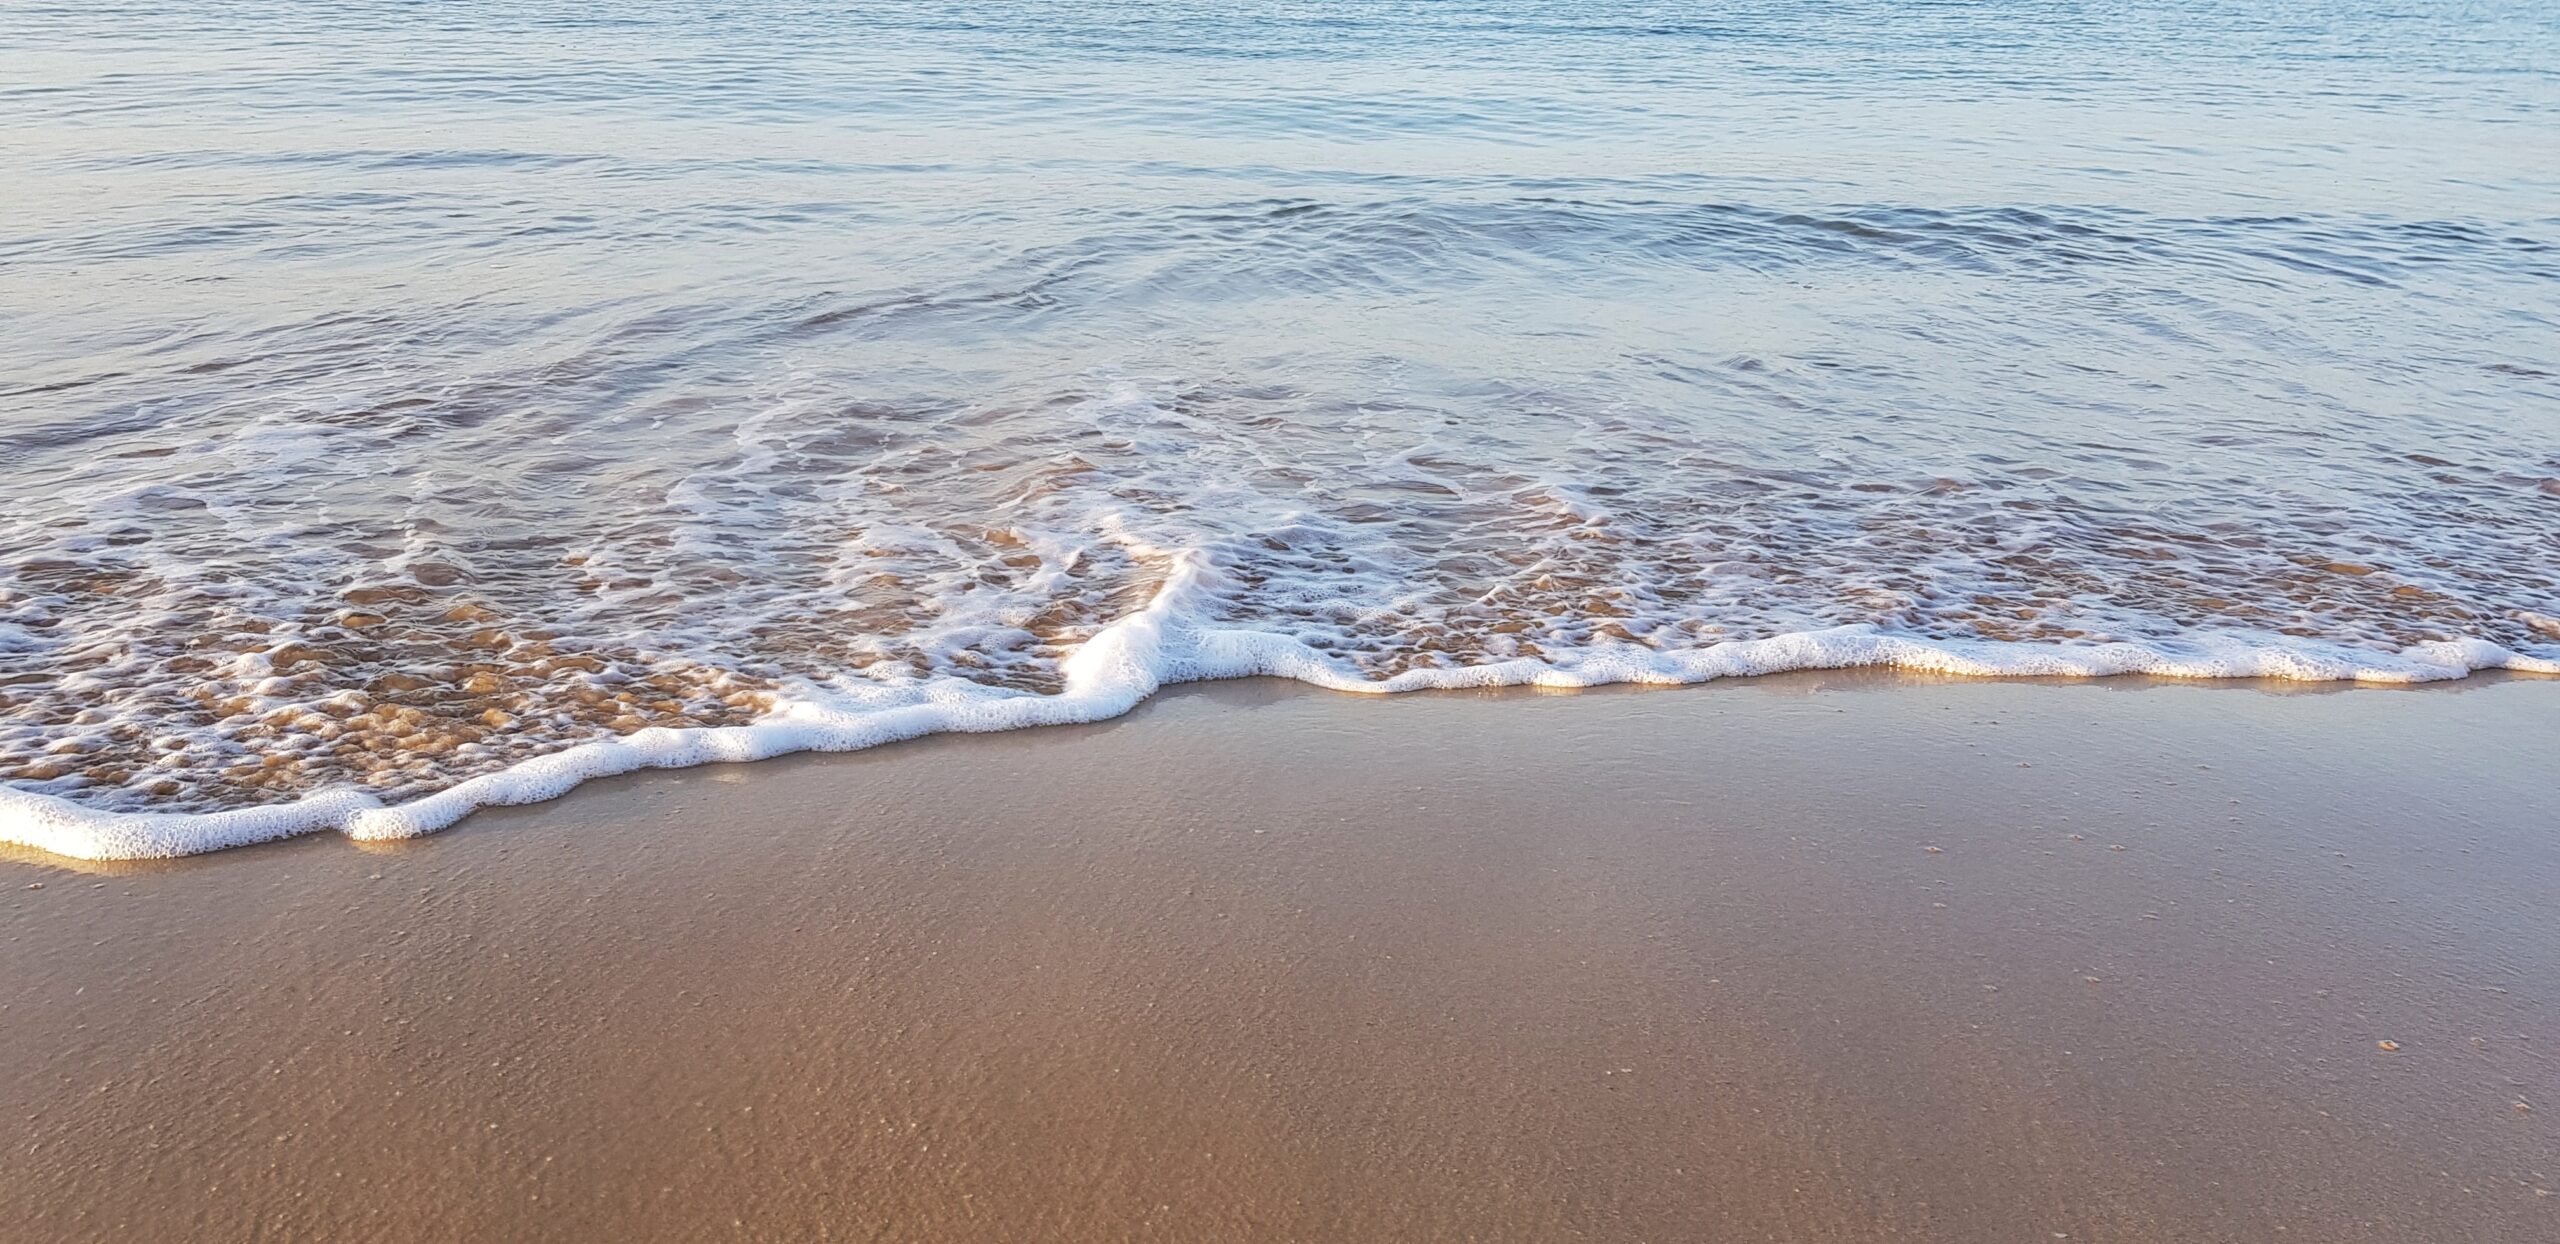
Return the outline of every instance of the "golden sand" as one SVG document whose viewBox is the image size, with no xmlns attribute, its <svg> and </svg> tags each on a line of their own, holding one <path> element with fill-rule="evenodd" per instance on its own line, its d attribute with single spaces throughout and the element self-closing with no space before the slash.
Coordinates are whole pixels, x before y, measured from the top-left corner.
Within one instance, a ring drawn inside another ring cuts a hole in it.
<svg viewBox="0 0 2560 1244">
<path fill-rule="evenodd" d="M 93 872 L 30 856 L 0 862 L 1 1217 L 11 1241 L 176 1240 L 2055 1241 L 2543 1242 L 2560 1237 L 2559 782 L 2560 684 L 2499 678 L 2413 691 L 1949 681 L 1810 674 L 1678 691 L 1350 698 L 1256 683 L 1180 691 L 1110 723 L 608 780 L 553 805 L 486 813 L 437 838 L 364 849 L 331 837 Z"/>
</svg>

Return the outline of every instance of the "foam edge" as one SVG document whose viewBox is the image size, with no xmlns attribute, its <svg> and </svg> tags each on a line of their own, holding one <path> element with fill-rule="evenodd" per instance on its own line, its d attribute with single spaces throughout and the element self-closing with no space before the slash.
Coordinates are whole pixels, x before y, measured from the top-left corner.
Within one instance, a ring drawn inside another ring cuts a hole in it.
<svg viewBox="0 0 2560 1244">
<path fill-rule="evenodd" d="M 1170 552 L 1172 571 L 1148 606 L 1100 631 L 1067 659 L 1062 693 L 952 697 L 871 709 L 846 709 L 808 701 L 786 702 L 752 724 L 722 727 L 652 728 L 551 753 L 394 806 L 352 789 L 318 792 L 287 804 L 203 813 L 100 812 L 53 795 L 0 787 L 0 839 L 63 857 L 96 861 L 171 858 L 330 830 L 360 841 L 403 840 L 444 829 L 478 808 L 546 802 L 591 779 L 639 770 L 758 760 L 798 752 L 847 752 L 936 733 L 993 731 L 1104 720 L 1125 713 L 1166 685 L 1256 676 L 1284 677 L 1329 690 L 1369 694 L 1498 686 L 1590 687 L 1618 683 L 1673 685 L 1800 670 L 1880 667 L 1980 677 L 2106 677 L 2135 674 L 2188 679 L 2274 678 L 2293 681 L 2404 684 L 2455 679 L 2491 669 L 2560 674 L 2560 662 L 2473 639 L 2421 643 L 2394 653 L 2332 645 L 2286 645 L 2247 635 L 2215 633 L 2163 644 L 2113 643 L 2081 647 L 2039 643 L 1918 639 L 1858 624 L 1669 652 L 1612 643 L 1552 657 L 1404 672 L 1384 680 L 1367 679 L 1291 636 L 1205 622 L 1217 575 L 1203 555 Z"/>
</svg>

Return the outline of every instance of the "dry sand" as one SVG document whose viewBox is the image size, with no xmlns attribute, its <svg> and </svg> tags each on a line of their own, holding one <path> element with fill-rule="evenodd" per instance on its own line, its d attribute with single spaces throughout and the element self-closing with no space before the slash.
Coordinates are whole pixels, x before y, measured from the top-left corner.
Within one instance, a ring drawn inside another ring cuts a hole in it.
<svg viewBox="0 0 2560 1244">
<path fill-rule="evenodd" d="M 2414 691 L 1950 681 L 1834 673 L 1667 691 L 1348 698 L 1258 682 L 1182 691 L 1103 726 L 925 741 L 864 754 L 627 777 L 388 849 L 315 839 L 160 865 L 75 870 L 43 856 L 0 859 L 0 1235 L 17 1244 L 78 1240 L 1937 1241 L 2557 1241 L 2560 1219 L 2560 682 L 2487 679 Z"/>
</svg>

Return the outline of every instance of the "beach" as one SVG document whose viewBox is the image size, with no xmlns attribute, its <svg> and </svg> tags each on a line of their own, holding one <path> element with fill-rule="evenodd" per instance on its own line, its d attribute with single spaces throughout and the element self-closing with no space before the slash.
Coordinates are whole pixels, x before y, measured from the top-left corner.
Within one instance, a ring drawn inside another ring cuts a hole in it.
<svg viewBox="0 0 2560 1244">
<path fill-rule="evenodd" d="M 2246 682 L 1964 680 L 1869 672 L 1810 672 L 1676 689 L 1345 696 L 1263 679 L 1176 689 L 1114 721 L 599 780 L 552 804 L 480 812 L 439 836 L 375 845 L 326 835 L 172 861 L 88 866 L 24 851 L 0 861 L 1 1222 L 24 1244 L 107 1239 L 2348 1241 L 2545 1241 L 2560 1233 L 2560 956 L 2556 682 L 2498 675 L 2405 690 Z"/>
<path fill-rule="evenodd" d="M 2545 0 L 2115 5 L 1887 0 L 1042 1 L 152 0 L 10 6 L 0 134 L 0 1242 L 894 1242 L 2555 1244 L 2560 1207 L 2560 143 L 2560 8 Z"/>
</svg>

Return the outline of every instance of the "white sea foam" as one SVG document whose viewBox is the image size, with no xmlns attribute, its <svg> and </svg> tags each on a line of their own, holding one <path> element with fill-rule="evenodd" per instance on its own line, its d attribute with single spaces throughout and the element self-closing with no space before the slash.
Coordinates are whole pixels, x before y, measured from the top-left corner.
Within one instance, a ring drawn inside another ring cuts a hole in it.
<svg viewBox="0 0 2560 1244">
<path fill-rule="evenodd" d="M 555 752 L 395 805 L 346 789 L 315 794 L 282 805 L 203 813 L 104 812 L 44 794 L 0 787 L 0 838 L 74 859 L 119 860 L 180 856 L 333 829 L 357 840 L 396 840 L 436 832 L 479 808 L 555 799 L 589 779 L 644 769 L 759 760 L 795 752 L 847 752 L 940 732 L 985 732 L 1103 720 L 1125 713 L 1163 686 L 1191 681 L 1277 675 L 1331 690 L 1373 694 L 1518 685 L 1569 688 L 1621 683 L 1678 684 L 1807 669 L 1883 667 L 1963 675 L 2100 677 L 2127 674 L 2206 679 L 2255 678 L 2404 684 L 2458 678 L 2489 668 L 2560 674 L 2560 663 L 2473 640 L 2425 643 L 2391 654 L 2317 643 L 2283 644 L 2239 636 L 2204 636 L 2173 644 L 2053 644 L 1915 639 L 1857 625 L 1667 652 L 1627 644 L 1601 645 L 1548 658 L 1407 671 L 1384 680 L 1369 679 L 1293 637 L 1207 620 L 1217 575 L 1198 554 L 1181 554 L 1155 600 L 1086 641 L 1066 660 L 1066 689 L 1051 695 L 999 690 L 952 678 L 910 688 L 903 702 L 850 706 L 805 700 L 782 703 L 752 725 L 652 729 Z"/>
<path fill-rule="evenodd" d="M 261 498 L 311 489 L 312 460 L 237 444 L 295 444 L 284 415 L 260 415 L 247 436 L 181 446 L 175 483 L 136 485 L 130 463 L 97 458 L 55 480 L 46 505 L 0 503 L 0 536 L 42 555 L 0 575 L 0 836 L 73 855 L 160 856 L 332 827 L 366 838 L 423 832 L 481 805 L 542 799 L 599 774 L 1112 716 L 1168 683 L 1265 674 L 1355 693 L 1508 685 L 1672 684 L 1809 667 L 1888 666 L 1976 675 L 2158 675 L 2406 682 L 2556 665 L 2535 527 L 2484 511 L 2473 528 L 2338 529 L 2330 504 L 2261 505 L 2246 526 L 2166 523 L 2036 479 L 1904 477 L 1838 455 L 1801 467 L 1722 462 L 1678 447 L 1679 425 L 1634 409 L 1587 417 L 1567 447 L 1518 444 L 1424 414 L 1108 377 L 1023 409 L 845 412 L 806 392 L 764 397 L 694 457 L 661 446 L 627 505 L 582 502 L 574 529 L 519 546 L 459 539 L 421 502 L 509 504 L 479 479 L 416 470 L 397 428 L 331 433 L 346 480 L 418 477 L 387 494 L 280 512 Z M 519 471 L 546 465 L 514 443 L 491 443 Z"/>
</svg>

